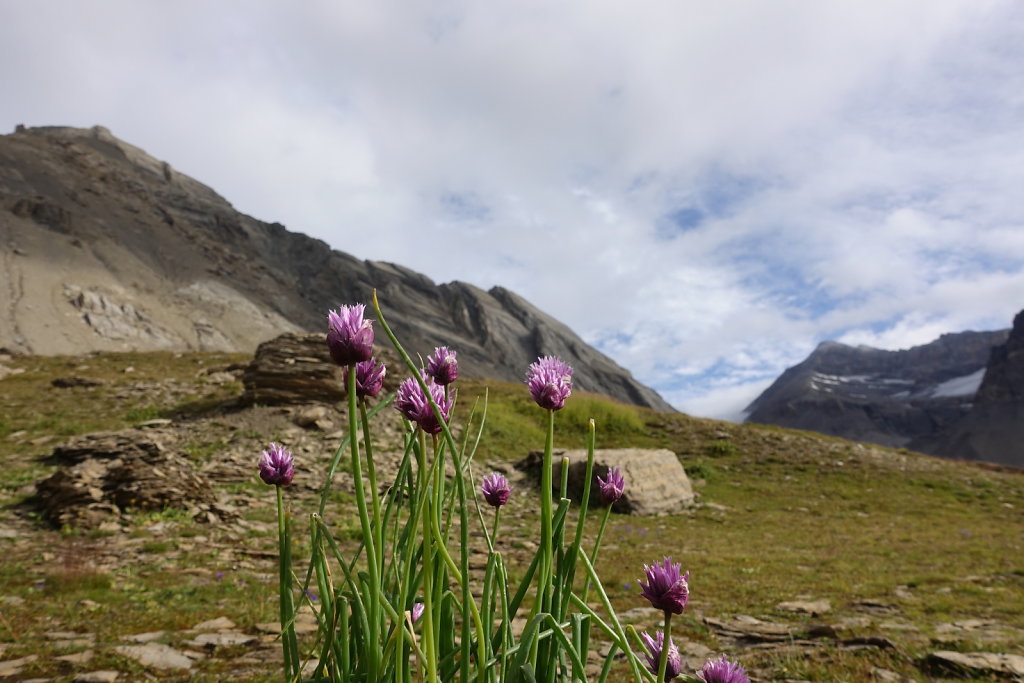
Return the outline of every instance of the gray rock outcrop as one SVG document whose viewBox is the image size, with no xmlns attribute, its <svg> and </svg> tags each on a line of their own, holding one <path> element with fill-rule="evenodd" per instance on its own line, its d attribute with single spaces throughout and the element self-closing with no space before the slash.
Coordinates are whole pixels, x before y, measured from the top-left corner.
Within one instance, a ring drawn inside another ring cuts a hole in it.
<svg viewBox="0 0 1024 683">
<path fill-rule="evenodd" d="M 335 403 L 345 398 L 343 369 L 334 363 L 330 357 L 324 333 L 288 333 L 262 343 L 258 348 L 253 359 L 244 371 L 242 403 L 267 405 L 302 404 L 313 402 Z M 403 379 L 410 373 L 395 351 L 388 347 L 374 347 L 374 358 L 384 364 L 386 369 L 382 394 L 396 390 Z"/>
<path fill-rule="evenodd" d="M 594 465 L 595 480 L 592 484 L 590 504 L 596 508 L 601 505 L 596 476 L 604 477 L 610 468 L 619 467 L 626 483 L 623 495 L 614 505 L 614 511 L 636 515 L 661 515 L 678 513 L 693 505 L 695 500 L 691 483 L 675 453 L 666 449 L 621 448 L 595 450 Z M 562 459 L 569 458 L 568 490 L 571 500 L 580 501 L 585 482 L 587 450 L 554 450 L 553 455 L 553 483 L 556 495 L 560 486 Z M 521 465 L 522 469 L 538 472 L 542 459 L 541 453 L 532 453 Z"/>
<path fill-rule="evenodd" d="M 672 410 L 661 397 L 561 323 L 509 291 L 497 286 L 486 291 L 460 281 L 437 285 L 425 276 L 395 264 L 360 260 L 305 235 L 240 214 L 218 193 L 98 127 L 87 129 L 60 127 L 24 128 L 0 138 L 0 346 L 32 354 L 77 353 L 95 350 L 205 349 L 248 351 L 283 332 L 326 331 L 326 313 L 344 303 L 367 302 L 376 289 L 386 317 L 410 355 L 428 356 L 435 346 L 448 345 L 458 351 L 462 376 L 521 381 L 530 362 L 542 355 L 559 355 L 574 368 L 577 388 L 606 395 L 627 403 Z"/>
<path fill-rule="evenodd" d="M 84 435 L 55 448 L 51 458 L 61 465 L 55 473 L 37 483 L 37 496 L 44 517 L 57 526 L 67 525 L 84 528 L 95 528 L 108 521 L 116 521 L 123 512 L 134 510 L 159 510 L 177 508 L 191 512 L 198 521 L 231 518 L 233 513 L 217 505 L 211 484 L 196 471 L 186 456 L 168 447 L 158 432 L 133 429 L 117 432 L 103 432 Z"/>
<path fill-rule="evenodd" d="M 1015 316 L 1012 329 L 1005 343 L 993 349 L 982 381 L 969 412 L 959 421 L 933 439 L 914 444 L 924 450 L 945 456 L 968 460 L 976 460 L 1024 467 L 1024 310 Z"/>
</svg>

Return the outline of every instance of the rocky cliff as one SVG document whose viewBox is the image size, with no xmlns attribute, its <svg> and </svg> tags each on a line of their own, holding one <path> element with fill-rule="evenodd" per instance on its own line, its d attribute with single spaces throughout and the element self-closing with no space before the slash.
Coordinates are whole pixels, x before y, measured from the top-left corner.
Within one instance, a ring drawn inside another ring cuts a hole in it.
<svg viewBox="0 0 1024 683">
<path fill-rule="evenodd" d="M 1006 342 L 1008 330 L 992 332 L 964 332 L 944 335 L 934 342 L 900 351 L 886 351 L 863 346 L 854 347 L 830 341 L 824 342 L 803 362 L 787 370 L 748 407 L 747 421 L 809 430 L 840 437 L 888 446 L 917 448 L 959 423 L 970 412 L 983 376 L 989 381 L 985 371 L 992 349 Z M 933 443 L 923 450 L 934 453 L 937 449 Z"/>
<path fill-rule="evenodd" d="M 440 285 L 398 264 L 358 260 L 315 239 L 241 214 L 216 192 L 100 128 L 19 127 L 15 134 L 0 136 L 0 346 L 23 352 L 48 354 L 127 349 L 171 349 L 252 350 L 260 342 L 283 332 L 324 331 L 326 311 L 341 304 L 367 300 L 376 288 L 387 316 L 410 353 L 429 354 L 435 345 L 447 344 L 458 350 L 463 374 L 518 381 L 537 355 L 557 354 L 576 367 L 576 386 L 627 402 L 671 411 L 663 399 L 562 324 L 513 293 L 497 286 L 487 291 L 458 281 Z"/>
<path fill-rule="evenodd" d="M 984 378 L 975 396 L 971 409 L 961 420 L 933 438 L 916 441 L 910 445 L 924 451 L 961 459 L 985 461 L 1024 467 L 1024 310 L 1016 315 L 1008 338 L 1005 343 L 993 349 L 985 371 Z"/>
</svg>

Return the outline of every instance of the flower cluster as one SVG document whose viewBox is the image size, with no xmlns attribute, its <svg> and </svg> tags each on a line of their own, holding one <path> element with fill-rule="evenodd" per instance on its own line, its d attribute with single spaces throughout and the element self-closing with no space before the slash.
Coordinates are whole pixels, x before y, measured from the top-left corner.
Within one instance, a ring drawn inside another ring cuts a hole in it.
<svg viewBox="0 0 1024 683">
<path fill-rule="evenodd" d="M 425 432 L 429 434 L 438 434 L 443 430 L 435 415 L 428 398 L 416 378 L 412 377 L 402 382 L 397 392 L 394 407 L 407 419 L 415 423 Z M 431 398 L 438 408 L 445 423 L 449 422 L 454 401 L 445 395 L 444 388 L 425 375 L 423 378 Z"/>
<path fill-rule="evenodd" d="M 657 631 L 654 637 L 645 632 L 639 635 L 647 650 L 645 654 L 648 669 L 653 673 L 657 674 L 659 667 L 660 659 L 664 646 L 664 635 L 663 631 Z M 678 676 L 682 669 L 682 660 L 678 649 L 669 638 L 667 664 L 664 681 L 669 681 Z"/>
<path fill-rule="evenodd" d="M 697 674 L 698 678 L 705 683 L 750 683 L 749 679 L 743 666 L 729 661 L 723 654 L 719 661 L 708 659 Z"/>
<path fill-rule="evenodd" d="M 689 596 L 688 582 L 690 573 L 680 574 L 681 563 L 672 564 L 670 559 L 666 557 L 662 565 L 644 565 L 644 570 L 648 580 L 647 584 L 640 582 L 642 589 L 642 596 L 649 600 L 654 608 L 673 614 L 681 614 L 686 606 Z"/>
<path fill-rule="evenodd" d="M 481 491 L 487 503 L 493 507 L 498 508 L 506 504 L 511 494 L 511 490 L 507 480 L 504 476 L 498 473 L 493 473 L 484 477 L 482 482 Z"/>
<path fill-rule="evenodd" d="M 623 494 L 625 487 L 625 482 L 624 477 L 621 471 L 618 467 L 610 467 L 606 474 L 606 479 L 602 479 L 599 475 L 597 478 L 600 496 L 602 500 L 606 505 L 610 505 L 618 500 Z"/>
<path fill-rule="evenodd" d="M 341 306 L 337 312 L 329 311 L 328 317 L 329 329 L 327 335 L 327 344 L 332 358 L 337 365 L 348 366 L 371 359 L 374 334 L 371 321 L 364 319 L 365 304 L 356 304 L 351 306 Z"/>
<path fill-rule="evenodd" d="M 263 451 L 258 467 L 260 476 L 266 484 L 271 485 L 285 486 L 291 483 L 294 475 L 293 458 L 291 452 L 281 445 L 271 442 L 267 450 Z"/>
<path fill-rule="evenodd" d="M 422 616 L 425 609 L 425 604 L 422 602 L 415 602 L 408 614 L 411 621 L 414 625 Z"/>
<path fill-rule="evenodd" d="M 360 398 L 372 397 L 377 395 L 383 386 L 383 382 L 386 375 L 386 369 L 383 363 L 372 358 L 355 364 L 356 380 L 356 395 Z M 346 366 L 345 373 L 345 380 L 347 385 L 350 368 Z"/>
<path fill-rule="evenodd" d="M 551 356 L 546 356 L 540 358 L 530 366 L 527 375 L 527 384 L 534 401 L 542 408 L 553 411 L 561 409 L 564 405 L 566 400 L 571 394 L 573 369 L 559 358 Z"/>
<path fill-rule="evenodd" d="M 641 634 L 643 663 L 630 651 L 631 666 L 642 664 L 656 676 L 665 668 L 660 681 L 670 681 L 682 675 L 683 661 L 671 635 L 671 617 L 683 612 L 689 600 L 689 574 L 666 556 L 662 562 L 643 566 L 647 582 L 640 580 L 641 596 L 664 615 L 664 630 Z M 349 404 L 381 393 L 387 368 L 372 356 L 374 336 L 372 321 L 364 319 L 364 304 L 346 305 L 328 313 L 327 344 L 332 360 L 344 368 L 346 382 L 355 387 Z M 425 434 L 438 435 L 452 416 L 454 397 L 449 387 L 460 375 L 455 351 L 446 346 L 437 346 L 417 375 L 400 383 L 393 407 Z M 552 611 L 554 591 L 562 589 L 563 566 L 561 531 L 552 528 L 551 491 L 551 442 L 545 450 L 544 486 L 541 501 L 541 547 L 536 560 L 541 571 L 534 610 Z M 542 356 L 529 366 L 525 382 L 534 401 L 548 412 L 549 425 L 572 394 L 573 368 L 556 356 Z M 405 615 L 409 629 L 422 619 L 424 670 L 431 680 L 437 680 L 440 653 L 437 624 L 448 624 L 460 617 L 465 621 L 468 612 L 443 601 L 431 604 L 432 613 L 427 615 L 425 602 L 413 602 Z M 283 551 L 280 558 L 282 633 L 286 671 L 290 677 L 299 677 L 302 660 L 294 631 L 290 556 Z M 285 447 L 272 442 L 259 460 L 259 475 L 265 483 L 279 487 L 290 484 L 294 476 L 293 456 Z M 626 485 L 624 473 L 619 467 L 609 467 L 597 478 L 598 496 L 607 507 L 592 557 L 595 560 L 612 505 L 623 496 Z M 380 680 L 383 670 L 378 668 L 380 642 L 374 638 L 385 631 L 386 615 L 376 606 L 366 607 L 367 622 L 364 626 L 374 635 L 366 641 L 367 680 Z M 750 683 L 743 667 L 723 657 L 707 661 L 695 676 L 704 683 Z M 495 508 L 493 533 L 497 534 L 501 507 L 509 502 L 512 490 L 504 475 L 496 472 L 484 476 L 479 490 L 487 504 Z M 422 546 L 423 596 L 435 595 L 434 572 L 428 568 L 442 556 L 453 562 L 443 548 L 434 546 L 425 521 Z M 366 543 L 370 603 L 383 593 L 384 548 Z M 388 539 L 378 534 L 383 518 L 376 499 L 371 510 L 365 504 L 361 479 L 357 494 L 362 533 L 367 540 Z M 423 520 L 440 519 L 442 514 L 452 514 L 430 494 L 422 499 Z M 278 514 L 282 550 L 290 544 L 283 490 L 277 488 Z M 491 663 L 486 624 L 474 640 L 480 651 L 478 661 Z M 349 433 L 354 475 L 361 478 L 358 439 L 354 428 Z M 561 655 L 556 648 L 545 654 L 544 668 L 552 666 Z M 446 441 L 435 440 L 435 457 L 444 458 Z M 373 456 L 367 448 L 370 482 L 374 483 Z M 461 652 L 465 663 L 472 659 L 468 644 Z M 306 598 L 314 602 L 318 597 L 304 585 Z M 404 576 L 413 576 L 414 563 L 404 567 Z M 470 585 L 464 584 L 462 588 L 470 596 Z"/>
<path fill-rule="evenodd" d="M 434 354 L 427 359 L 425 371 L 428 376 L 431 377 L 436 384 L 444 386 L 451 384 L 458 378 L 458 364 L 456 358 L 456 352 L 445 346 L 435 348 Z"/>
</svg>

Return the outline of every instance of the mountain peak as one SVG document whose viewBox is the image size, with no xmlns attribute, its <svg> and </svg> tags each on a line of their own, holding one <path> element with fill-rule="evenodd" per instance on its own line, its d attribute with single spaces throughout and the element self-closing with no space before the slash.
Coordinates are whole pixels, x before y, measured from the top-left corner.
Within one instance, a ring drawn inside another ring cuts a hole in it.
<svg viewBox="0 0 1024 683">
<path fill-rule="evenodd" d="M 0 235 L 4 305 L 0 311 L 0 346 L 31 353 L 79 353 L 94 350 L 202 349 L 253 350 L 258 343 L 284 332 L 324 331 L 326 312 L 342 304 L 368 300 L 376 289 L 391 325 L 412 354 L 428 355 L 436 345 L 457 348 L 464 375 L 518 381 L 537 355 L 556 354 L 575 367 L 577 387 L 631 403 L 672 411 L 661 397 L 555 319 L 501 286 L 487 291 L 459 282 L 436 285 L 431 279 L 400 264 L 357 259 L 318 240 L 242 214 L 211 189 L 100 127 L 19 127 L 14 134 L 0 136 Z"/>
</svg>

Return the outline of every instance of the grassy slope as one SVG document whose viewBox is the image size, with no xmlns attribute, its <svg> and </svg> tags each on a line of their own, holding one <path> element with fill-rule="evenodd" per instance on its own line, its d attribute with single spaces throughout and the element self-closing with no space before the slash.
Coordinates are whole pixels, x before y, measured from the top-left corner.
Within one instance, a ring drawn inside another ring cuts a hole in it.
<svg viewBox="0 0 1024 683">
<path fill-rule="evenodd" d="M 641 564 L 669 555 L 692 572 L 692 601 L 680 629 L 713 649 L 721 645 L 704 627 L 699 616 L 749 615 L 803 625 L 809 619 L 779 614 L 773 607 L 780 601 L 807 598 L 830 600 L 834 611 L 818 620 L 833 623 L 863 614 L 856 604 L 865 599 L 891 604 L 897 611 L 851 630 L 852 635 L 884 634 L 898 644 L 898 651 L 867 650 L 853 653 L 822 647 L 810 653 L 742 652 L 743 661 L 772 678 L 863 680 L 874 665 L 922 679 L 913 661 L 930 648 L 1019 652 L 1024 646 L 1024 475 L 855 444 L 799 432 L 659 414 L 577 394 L 558 416 L 557 446 L 581 447 L 587 419 L 593 415 L 598 423 L 598 447 L 657 446 L 675 450 L 692 477 L 704 482 L 697 489 L 705 506 L 683 516 L 653 519 L 613 516 L 599 568 L 616 606 L 624 610 L 644 606 L 637 596 Z M 38 529 L 42 545 L 59 545 L 72 560 L 70 572 L 47 572 L 45 552 L 10 539 L 0 578 L 0 595 L 23 599 L 0 605 L 0 661 L 47 649 L 36 636 L 52 628 L 90 630 L 100 639 L 130 630 L 181 629 L 211 616 L 227 614 L 243 627 L 274 618 L 274 584 L 262 578 L 263 564 L 233 564 L 231 579 L 181 580 L 190 568 L 224 565 L 222 548 L 240 540 L 169 514 L 137 516 L 135 531 L 143 557 L 129 571 L 93 569 L 85 557 L 102 536 Z M 0 380 L 1 525 L 32 492 L 32 483 L 52 469 L 39 460 L 63 437 L 92 430 L 124 427 L 154 417 L 191 414 L 238 394 L 239 384 L 204 384 L 202 370 L 245 359 L 229 354 L 151 354 L 16 359 L 7 364 L 27 370 Z M 488 423 L 478 460 L 517 459 L 543 444 L 540 416 L 521 386 L 489 383 Z M 986 618 L 1012 628 L 1005 642 L 978 642 L 970 636 L 943 637 L 941 623 Z M 80 375 L 104 379 L 103 387 L 59 389 L 49 386 L 54 377 Z M 537 526 L 527 509 L 510 532 L 528 542 Z M 466 412 L 485 384 L 463 381 L 459 408 Z M 145 530 L 156 520 L 170 523 L 175 537 L 152 538 Z M 268 507 L 254 507 L 245 514 L 259 525 L 271 520 Z M 124 660 L 105 660 L 102 653 L 90 668 L 125 668 Z M 76 607 L 83 598 L 97 602 L 100 614 Z M 195 445 L 196 457 L 216 457 L 216 449 Z M 40 659 L 35 674 L 61 675 Z M 254 483 L 235 485 L 238 491 L 263 494 Z M 269 547 L 271 530 L 251 533 Z M 253 435 L 254 444 L 272 435 Z"/>
</svg>

